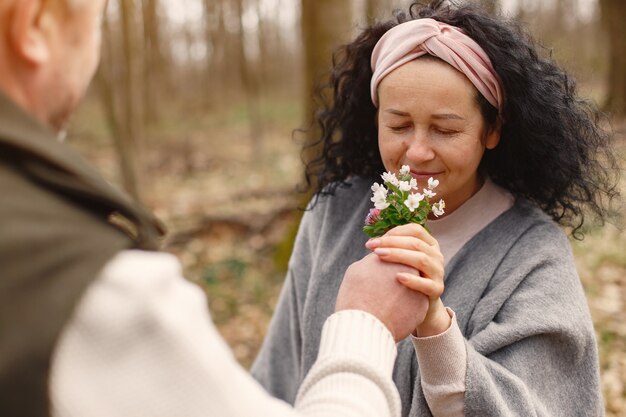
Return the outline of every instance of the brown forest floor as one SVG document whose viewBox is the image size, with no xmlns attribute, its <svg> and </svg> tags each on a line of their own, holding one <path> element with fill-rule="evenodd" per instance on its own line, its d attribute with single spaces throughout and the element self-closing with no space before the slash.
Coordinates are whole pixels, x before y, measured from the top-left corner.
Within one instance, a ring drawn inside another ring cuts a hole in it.
<svg viewBox="0 0 626 417">
<path fill-rule="evenodd" d="M 291 138 L 291 127 L 296 126 L 297 114 L 291 114 L 288 105 L 274 110 L 288 115 L 287 120 L 268 118 L 262 143 L 255 149 L 252 144 L 249 129 L 236 113 L 208 119 L 199 116 L 199 122 L 174 124 L 152 130 L 144 156 L 143 196 L 146 203 L 167 225 L 170 233 L 165 247 L 181 258 L 188 278 L 206 289 L 213 318 L 239 361 L 246 367 L 250 365 L 262 341 L 282 284 L 289 247 L 285 242 L 289 242 L 300 214 L 296 208 L 300 196 L 293 191 L 301 176 L 299 144 Z M 626 416 L 626 252 L 626 234 L 609 225 L 601 229 L 592 230 L 582 242 L 572 241 L 582 282 L 586 290 L 597 333 L 601 362 L 603 385 L 608 417 Z M 69 141 L 116 182 L 116 166 L 115 157 L 95 106 L 87 103 L 75 122 Z M 622 160 L 622 172 L 626 171 L 626 142 L 623 137 L 615 143 Z M 621 188 L 626 195 L 626 178 L 622 178 Z"/>
</svg>

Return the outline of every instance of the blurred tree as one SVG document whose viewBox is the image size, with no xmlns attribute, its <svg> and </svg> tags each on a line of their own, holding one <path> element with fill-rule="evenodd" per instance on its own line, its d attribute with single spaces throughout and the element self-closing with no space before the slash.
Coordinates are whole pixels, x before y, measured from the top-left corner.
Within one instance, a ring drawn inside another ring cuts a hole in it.
<svg viewBox="0 0 626 417">
<path fill-rule="evenodd" d="M 207 88 L 205 96 L 211 105 L 213 99 L 220 96 L 221 84 L 215 81 L 223 79 L 221 72 L 222 68 L 219 64 L 224 61 L 225 49 L 225 36 L 226 32 L 224 18 L 224 0 L 203 0 L 205 23 L 205 40 L 207 51 L 207 64 L 204 82 Z"/>
<path fill-rule="evenodd" d="M 304 97 L 305 103 L 305 117 L 310 118 L 306 121 L 306 125 L 311 124 L 315 109 L 314 97 L 316 85 L 325 81 L 323 76 L 329 73 L 333 51 L 336 46 L 349 40 L 352 33 L 353 23 L 352 4 L 351 0 L 301 0 L 302 16 L 302 33 L 305 51 L 305 93 Z M 319 135 L 316 131 L 310 130 L 309 140 L 313 140 Z"/>
<path fill-rule="evenodd" d="M 318 85 L 328 82 L 328 75 L 331 68 L 333 50 L 339 45 L 348 41 L 352 35 L 353 23 L 353 5 L 351 0 L 301 0 L 301 27 L 304 46 L 304 62 L 305 66 L 304 93 L 305 125 L 308 129 L 303 157 L 304 161 L 309 161 L 317 154 L 319 146 L 312 146 L 319 138 L 320 132 L 318 126 L 314 125 L 314 117 L 319 104 L 316 100 L 315 93 Z M 285 237 L 276 247 L 274 260 L 279 270 L 286 270 L 288 261 L 293 245 L 302 212 L 294 219 Z M 311 195 L 301 194 L 299 206 L 303 207 L 307 204 Z"/>
<path fill-rule="evenodd" d="M 133 141 L 128 138 L 125 132 L 123 117 L 119 110 L 120 92 L 115 87 L 120 84 L 117 81 L 115 63 L 120 62 L 116 55 L 117 48 L 114 47 L 114 32 L 111 28 L 109 16 L 106 12 L 103 17 L 103 38 L 102 59 L 96 77 L 96 82 L 98 86 L 106 118 L 116 152 L 119 168 L 121 185 L 132 195 L 138 197 L 138 189 Z"/>
<path fill-rule="evenodd" d="M 241 82 L 243 86 L 246 98 L 249 119 L 250 123 L 251 155 L 256 160 L 262 151 L 263 131 L 263 124 L 261 118 L 259 106 L 260 92 L 260 72 L 252 68 L 251 58 L 246 55 L 246 35 L 244 25 L 244 21 L 245 7 L 244 0 L 234 0 L 238 20 L 237 45 L 237 63 Z M 258 11 L 258 7 L 254 7 L 254 12 Z"/>
<path fill-rule="evenodd" d="M 626 24 L 626 1 L 622 0 L 600 0 L 600 5 L 603 25 L 608 35 L 610 50 L 610 64 L 608 86 L 608 94 L 606 104 L 606 109 L 618 117 L 622 117 L 626 116 Z"/>
<path fill-rule="evenodd" d="M 259 52 L 259 61 L 257 67 L 257 77 L 260 88 L 268 82 L 268 61 L 269 49 L 274 45 L 270 45 L 271 39 L 271 25 L 265 21 L 262 11 L 262 6 L 263 0 L 256 0 L 256 13 L 258 17 L 258 33 L 257 37 Z"/>
<path fill-rule="evenodd" d="M 366 6 L 365 11 L 368 22 L 372 23 L 373 22 L 378 19 L 385 18 L 391 16 L 393 5 L 393 0 L 366 0 Z"/>
<path fill-rule="evenodd" d="M 164 95 L 165 90 L 169 89 L 169 80 L 167 74 L 169 66 L 162 40 L 159 9 L 159 0 L 142 0 L 143 12 L 143 19 L 144 63 L 143 68 L 145 84 L 143 91 L 144 105 L 146 121 L 149 123 L 153 123 L 159 119 L 158 108 L 158 98 Z"/>
<path fill-rule="evenodd" d="M 142 90 L 143 92 L 141 64 L 142 53 L 138 30 L 139 25 L 135 0 L 120 0 L 120 10 L 122 23 L 123 45 L 123 52 L 125 65 L 124 88 L 124 111 L 122 135 L 126 143 L 126 151 L 130 153 L 129 160 L 134 162 L 135 167 L 140 166 L 139 157 L 143 142 L 144 126 Z M 125 184 L 129 193 L 140 201 L 140 186 L 141 182 L 140 169 L 135 168 L 135 181 Z"/>
</svg>

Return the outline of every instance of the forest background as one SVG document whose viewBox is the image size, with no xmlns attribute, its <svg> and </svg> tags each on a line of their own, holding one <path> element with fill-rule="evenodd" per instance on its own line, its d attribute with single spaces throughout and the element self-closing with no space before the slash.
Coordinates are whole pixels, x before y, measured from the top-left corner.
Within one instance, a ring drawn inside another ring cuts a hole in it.
<svg viewBox="0 0 626 417">
<path fill-rule="evenodd" d="M 332 50 L 350 39 L 369 21 L 391 18 L 394 8 L 406 8 L 411 2 L 396 0 L 110 0 L 104 21 L 103 58 L 92 88 L 70 127 L 68 142 L 103 171 L 109 180 L 123 188 L 154 211 L 169 229 L 163 248 L 181 257 L 187 278 L 206 289 L 213 318 L 242 365 L 249 366 L 258 351 L 282 285 L 290 251 L 306 196 L 296 191 L 303 178 L 302 147 L 311 136 L 293 131 L 309 125 L 314 109 L 311 99 L 314 83 L 323 79 L 329 67 Z M 479 2 L 492 11 L 520 21 L 539 41 L 545 55 L 551 55 L 575 76 L 581 93 L 607 111 L 614 136 L 614 145 L 624 173 L 626 161 L 626 0 L 464 0 Z M 602 380 L 608 416 L 626 416 L 626 260 L 626 235 L 618 226 L 610 225 L 601 228 L 591 227 L 584 241 L 571 240 L 596 327 L 601 358 Z M 620 185 L 626 194 L 626 177 Z"/>
</svg>

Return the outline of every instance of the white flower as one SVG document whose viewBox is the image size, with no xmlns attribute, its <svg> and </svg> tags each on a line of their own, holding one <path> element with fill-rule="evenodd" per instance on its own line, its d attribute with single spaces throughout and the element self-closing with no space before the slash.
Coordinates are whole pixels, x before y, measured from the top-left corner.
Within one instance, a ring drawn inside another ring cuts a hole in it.
<svg viewBox="0 0 626 417">
<path fill-rule="evenodd" d="M 371 188 L 371 189 L 373 192 L 377 192 L 378 189 L 383 188 L 384 188 L 383 186 L 377 183 L 374 183 Z"/>
<path fill-rule="evenodd" d="M 374 204 L 376 209 L 383 210 L 389 206 L 389 204 L 386 200 L 388 191 L 385 187 L 379 186 L 374 193 L 373 198 L 372 196 L 371 201 L 375 203 Z"/>
<path fill-rule="evenodd" d="M 432 190 L 432 189 L 436 188 L 439 184 L 439 181 L 431 177 L 428 181 L 428 188 Z"/>
<path fill-rule="evenodd" d="M 408 175 L 410 173 L 410 169 L 409 165 L 403 165 L 400 170 L 400 174 L 403 175 Z"/>
<path fill-rule="evenodd" d="M 420 202 L 424 199 L 424 195 L 417 193 L 413 193 L 408 196 L 408 197 L 404 204 L 408 207 L 411 212 L 414 212 L 417 207 L 418 209 Z"/>
<path fill-rule="evenodd" d="M 442 200 L 439 201 L 439 202 L 432 205 L 432 211 L 435 216 L 438 217 L 443 216 L 441 215 L 445 214 L 444 210 L 445 206 L 445 202 Z"/>
<path fill-rule="evenodd" d="M 375 208 L 379 210 L 383 210 L 389 207 L 390 204 L 384 200 L 375 200 L 374 203 Z"/>
<path fill-rule="evenodd" d="M 410 182 L 406 181 L 400 181 L 398 186 L 400 190 L 406 192 L 406 191 L 410 191 L 413 188 Z"/>
<path fill-rule="evenodd" d="M 389 183 L 395 186 L 397 186 L 399 185 L 399 181 L 396 176 L 396 175 L 390 172 L 386 172 L 382 174 L 382 179 L 387 183 Z"/>
<path fill-rule="evenodd" d="M 429 198 L 429 199 L 434 197 L 435 195 L 436 197 L 436 193 L 429 189 L 423 189 L 423 192 L 426 197 Z"/>
<path fill-rule="evenodd" d="M 373 199 L 372 197 L 371 201 L 378 200 L 382 200 L 386 199 L 388 194 L 388 190 L 384 187 L 381 186 L 376 189 L 373 194 Z"/>
<path fill-rule="evenodd" d="M 413 177 L 410 181 L 410 185 L 412 189 L 416 189 L 418 188 L 418 184 L 416 179 L 414 178 Z"/>
</svg>

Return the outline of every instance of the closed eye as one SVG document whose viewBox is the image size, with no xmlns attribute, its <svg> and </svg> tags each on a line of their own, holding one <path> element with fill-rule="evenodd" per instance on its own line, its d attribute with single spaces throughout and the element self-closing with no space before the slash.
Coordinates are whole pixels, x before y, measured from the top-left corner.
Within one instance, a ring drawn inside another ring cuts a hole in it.
<svg viewBox="0 0 626 417">
<path fill-rule="evenodd" d="M 434 127 L 433 130 L 438 134 L 446 136 L 453 136 L 459 133 L 459 131 L 450 129 L 446 129 L 437 127 Z"/>
<path fill-rule="evenodd" d="M 401 125 L 399 126 L 388 126 L 388 127 L 392 132 L 397 133 L 401 133 L 409 129 L 410 127 L 410 125 Z"/>
</svg>

